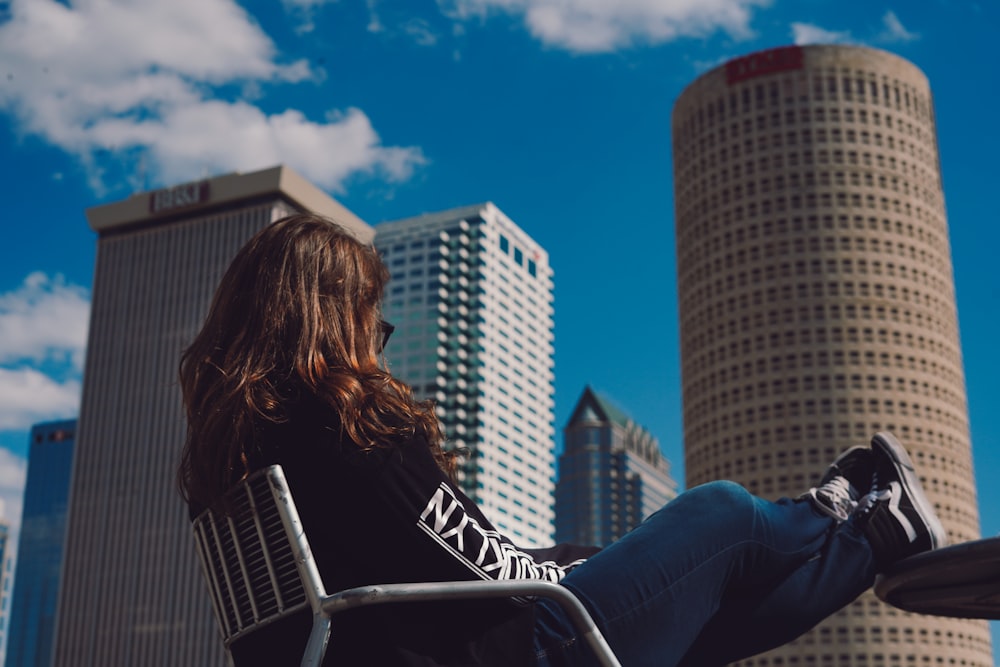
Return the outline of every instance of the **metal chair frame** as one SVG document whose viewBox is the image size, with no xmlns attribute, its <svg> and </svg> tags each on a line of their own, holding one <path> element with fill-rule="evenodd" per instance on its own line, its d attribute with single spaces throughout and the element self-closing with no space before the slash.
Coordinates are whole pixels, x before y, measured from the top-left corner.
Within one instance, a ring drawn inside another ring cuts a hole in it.
<svg viewBox="0 0 1000 667">
<path fill-rule="evenodd" d="M 364 585 L 328 595 L 314 559 L 281 465 L 273 465 L 248 477 L 227 494 L 223 511 L 204 510 L 192 523 L 196 546 L 222 638 L 228 652 L 233 642 L 273 622 L 309 607 L 313 614 L 312 628 L 301 662 L 301 667 L 320 667 L 328 645 L 333 614 L 368 605 L 422 601 L 516 597 L 543 597 L 552 599 L 562 607 L 584 640 L 589 644 L 602 667 L 620 667 L 620 663 L 584 606 L 565 586 L 540 580 L 491 580 Z"/>
</svg>

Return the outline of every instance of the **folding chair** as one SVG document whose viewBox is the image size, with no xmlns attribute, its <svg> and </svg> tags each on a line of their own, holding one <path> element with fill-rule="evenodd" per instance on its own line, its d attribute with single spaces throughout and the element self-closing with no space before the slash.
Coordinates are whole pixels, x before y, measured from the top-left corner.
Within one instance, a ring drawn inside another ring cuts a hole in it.
<svg viewBox="0 0 1000 667">
<path fill-rule="evenodd" d="M 281 465 L 273 465 L 250 476 L 227 493 L 224 512 L 205 510 L 193 522 L 194 538 L 226 651 L 236 641 L 273 622 L 309 607 L 313 614 L 312 629 L 301 662 L 301 667 L 320 667 L 326 653 L 333 614 L 361 606 L 412 601 L 471 599 L 531 596 L 551 598 L 561 606 L 604 667 L 621 667 L 619 662 L 582 603 L 566 587 L 540 580 L 467 581 L 366 585 L 328 595 L 312 554 Z"/>
</svg>

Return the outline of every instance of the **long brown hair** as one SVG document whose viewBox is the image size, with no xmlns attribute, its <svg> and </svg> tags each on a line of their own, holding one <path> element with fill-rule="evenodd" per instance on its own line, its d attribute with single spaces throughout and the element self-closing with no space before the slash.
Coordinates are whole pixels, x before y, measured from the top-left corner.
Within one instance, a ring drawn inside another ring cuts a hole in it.
<svg viewBox="0 0 1000 667">
<path fill-rule="evenodd" d="M 186 501 L 206 506 L 218 500 L 228 486 L 247 475 L 248 455 L 260 423 L 287 421 L 287 402 L 303 395 L 313 396 L 338 414 L 343 436 L 362 449 L 387 447 L 418 435 L 425 437 L 441 467 L 450 473 L 455 462 L 442 450 L 442 433 L 431 403 L 415 401 L 408 386 L 393 378 L 379 363 L 382 338 L 380 304 L 389 273 L 374 249 L 365 245 L 336 223 L 316 215 L 300 214 L 283 218 L 262 229 L 238 253 L 219 284 L 203 328 L 182 355 L 179 375 L 187 417 L 187 435 L 178 472 L 178 485 Z"/>
</svg>

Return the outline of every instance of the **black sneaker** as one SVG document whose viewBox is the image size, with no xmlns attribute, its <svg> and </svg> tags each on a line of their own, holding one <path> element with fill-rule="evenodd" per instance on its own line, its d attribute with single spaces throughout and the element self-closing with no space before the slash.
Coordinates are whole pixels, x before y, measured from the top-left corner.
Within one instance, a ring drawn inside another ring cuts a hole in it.
<svg viewBox="0 0 1000 667">
<path fill-rule="evenodd" d="M 799 498 L 811 500 L 816 509 L 838 521 L 846 521 L 857 507 L 859 500 L 870 491 L 874 470 L 874 460 L 872 452 L 868 447 L 856 446 L 845 451 L 831 464 L 817 487 L 812 488 Z"/>
<path fill-rule="evenodd" d="M 871 444 L 875 467 L 872 489 L 861 501 L 855 515 L 875 554 L 876 563 L 883 568 L 905 557 L 944 546 L 947 541 L 947 535 L 930 502 L 925 495 L 909 455 L 892 434 L 883 432 L 874 435 Z"/>
</svg>

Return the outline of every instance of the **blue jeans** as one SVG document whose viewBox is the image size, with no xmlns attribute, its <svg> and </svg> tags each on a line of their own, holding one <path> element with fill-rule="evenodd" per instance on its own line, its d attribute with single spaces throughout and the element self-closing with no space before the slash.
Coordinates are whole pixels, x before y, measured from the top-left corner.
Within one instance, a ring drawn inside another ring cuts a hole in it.
<svg viewBox="0 0 1000 667">
<path fill-rule="evenodd" d="M 732 482 L 714 482 L 686 491 L 622 538 L 569 573 L 562 582 L 581 599 L 625 667 L 657 666 L 714 667 L 787 643 L 847 604 L 873 584 L 875 568 L 870 545 L 850 520 L 840 524 L 816 511 L 811 503 L 784 499 L 774 502 L 759 499 Z M 576 639 L 573 628 L 556 604 L 544 600 L 538 601 L 535 641 L 540 667 L 587 666 L 596 662 L 586 642 Z"/>
</svg>

